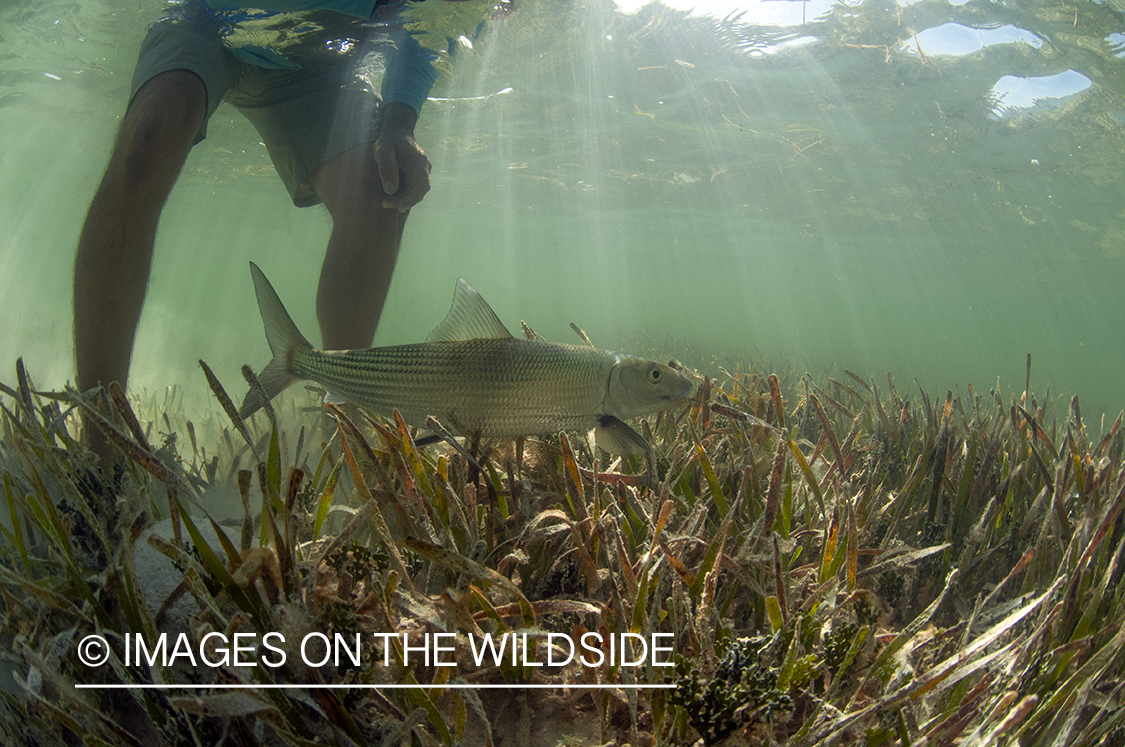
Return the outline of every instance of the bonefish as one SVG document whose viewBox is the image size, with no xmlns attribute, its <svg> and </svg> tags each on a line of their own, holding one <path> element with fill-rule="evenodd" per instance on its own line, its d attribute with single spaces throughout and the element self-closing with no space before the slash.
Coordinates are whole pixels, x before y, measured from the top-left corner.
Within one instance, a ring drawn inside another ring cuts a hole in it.
<svg viewBox="0 0 1125 747">
<path fill-rule="evenodd" d="M 457 281 L 451 310 L 443 322 L 421 343 L 339 351 L 318 351 L 302 336 L 262 271 L 251 262 L 256 295 L 273 358 L 258 376 L 266 397 L 270 399 L 297 381 L 310 380 L 322 385 L 335 397 L 388 416 L 397 408 L 406 424 L 423 427 L 429 415 L 463 433 L 477 432 L 486 437 L 516 437 L 593 428 L 600 447 L 613 453 L 635 453 L 649 446 L 624 420 L 666 409 L 688 396 L 693 387 L 691 380 L 677 370 L 649 360 L 590 347 L 514 338 L 478 292 L 462 278 Z M 265 404 L 253 387 L 241 405 L 240 416 L 247 417 Z"/>
</svg>

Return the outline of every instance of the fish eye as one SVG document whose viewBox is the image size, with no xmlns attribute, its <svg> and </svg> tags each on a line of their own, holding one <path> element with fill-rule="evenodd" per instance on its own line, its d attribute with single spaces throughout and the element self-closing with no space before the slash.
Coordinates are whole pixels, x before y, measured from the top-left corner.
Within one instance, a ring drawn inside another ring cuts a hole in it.
<svg viewBox="0 0 1125 747">
<path fill-rule="evenodd" d="M 662 376 L 662 372 L 658 368 L 654 367 L 650 369 L 648 376 L 650 383 L 657 384 L 661 382 Z"/>
</svg>

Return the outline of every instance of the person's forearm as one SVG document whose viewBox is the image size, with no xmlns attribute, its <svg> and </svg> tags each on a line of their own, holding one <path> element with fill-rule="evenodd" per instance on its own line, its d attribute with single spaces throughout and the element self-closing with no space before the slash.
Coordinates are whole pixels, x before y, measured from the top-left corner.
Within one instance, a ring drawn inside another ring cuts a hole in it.
<svg viewBox="0 0 1125 747">
<path fill-rule="evenodd" d="M 396 49 L 390 54 L 382 86 L 382 94 L 385 101 L 405 104 L 414 110 L 415 116 L 419 113 L 438 77 L 438 71 L 433 67 L 434 53 L 424 48 L 407 31 L 401 31 L 394 35 Z"/>
</svg>

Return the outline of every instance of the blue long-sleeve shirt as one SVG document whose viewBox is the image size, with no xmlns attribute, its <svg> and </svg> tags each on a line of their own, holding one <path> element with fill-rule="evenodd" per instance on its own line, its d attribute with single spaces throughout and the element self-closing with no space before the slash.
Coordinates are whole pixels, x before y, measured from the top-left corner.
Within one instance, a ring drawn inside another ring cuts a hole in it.
<svg viewBox="0 0 1125 747">
<path fill-rule="evenodd" d="M 394 33 L 395 50 L 389 57 L 383 78 L 382 93 L 383 101 L 405 103 L 419 113 L 438 77 L 438 71 L 433 67 L 434 54 L 421 46 L 408 31 L 402 30 Z M 260 19 L 277 13 L 322 10 L 329 10 L 361 18 L 371 18 L 378 6 L 389 4 L 384 0 L 255 0 L 252 7 L 223 5 L 221 0 L 209 3 L 203 2 L 204 7 L 221 13 L 227 22 L 238 21 L 243 11 L 246 18 Z M 273 50 L 251 45 L 234 48 L 234 52 L 248 63 L 267 68 L 290 68 L 299 66 Z"/>
</svg>

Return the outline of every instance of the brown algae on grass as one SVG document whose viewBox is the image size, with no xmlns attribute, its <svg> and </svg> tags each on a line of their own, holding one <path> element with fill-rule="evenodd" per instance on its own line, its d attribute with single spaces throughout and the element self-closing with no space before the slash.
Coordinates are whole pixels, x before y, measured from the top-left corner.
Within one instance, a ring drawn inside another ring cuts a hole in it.
<svg viewBox="0 0 1125 747">
<path fill-rule="evenodd" d="M 421 447 L 405 424 L 285 396 L 271 415 L 242 423 L 214 374 L 203 368 L 222 410 L 205 422 L 187 420 L 174 397 L 130 402 L 120 393 L 38 392 L 20 364 L 14 386 L 0 385 L 1 643 L 15 679 L 0 699 L 0 730 L 20 744 L 571 744 L 691 745 L 1120 744 L 1125 733 L 1123 709 L 1125 498 L 1121 418 L 1095 436 L 1074 402 L 1056 417 L 1028 391 L 1009 398 L 997 392 L 910 401 L 847 370 L 848 383 L 742 370 L 705 380 L 692 402 L 643 424 L 656 459 L 608 460 L 575 435 Z M 98 481 L 77 442 L 79 411 L 103 428 L 122 456 L 120 473 Z M 136 539 L 156 523 L 165 531 L 147 542 L 167 559 L 177 581 L 169 598 L 153 600 Z M 344 655 L 320 663 L 323 648 L 300 653 L 298 641 L 333 642 L 345 642 Z M 184 623 L 158 658 L 154 644 L 185 604 Z M 92 634 L 105 641 L 105 664 L 86 662 Z M 588 644 L 562 666 L 567 641 Z M 253 668 L 230 653 L 241 639 Z"/>
</svg>

